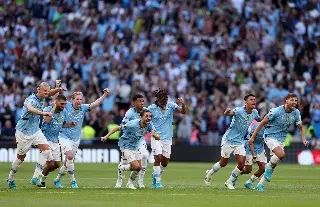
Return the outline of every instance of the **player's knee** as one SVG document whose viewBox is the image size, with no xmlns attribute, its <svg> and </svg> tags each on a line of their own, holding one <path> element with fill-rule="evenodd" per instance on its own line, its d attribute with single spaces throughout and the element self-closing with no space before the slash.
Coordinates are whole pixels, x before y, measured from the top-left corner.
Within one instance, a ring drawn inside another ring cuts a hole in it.
<svg viewBox="0 0 320 207">
<path fill-rule="evenodd" d="M 27 155 L 17 155 L 17 159 L 22 160 L 20 161 L 24 161 L 24 160 L 26 156 Z"/>
<path fill-rule="evenodd" d="M 74 156 L 72 152 L 67 152 L 66 155 L 66 159 L 69 160 L 73 160 L 74 158 Z"/>
<path fill-rule="evenodd" d="M 281 151 L 278 155 L 278 157 L 280 160 L 284 159 L 285 155 L 285 152 L 283 151 L 282 153 Z"/>
<path fill-rule="evenodd" d="M 53 170 L 55 166 L 54 162 L 52 161 L 48 162 L 47 163 L 47 164 L 50 170 Z"/>
<path fill-rule="evenodd" d="M 242 171 L 244 169 L 245 165 L 246 164 L 239 163 L 238 164 L 237 168 Z"/>
<path fill-rule="evenodd" d="M 135 163 L 131 165 L 131 170 L 134 171 L 140 171 L 141 167 L 139 164 L 140 163 Z"/>
<path fill-rule="evenodd" d="M 48 144 L 42 144 L 38 145 L 38 147 L 40 150 L 40 151 L 44 152 L 42 151 L 50 150 L 50 148 Z"/>
</svg>

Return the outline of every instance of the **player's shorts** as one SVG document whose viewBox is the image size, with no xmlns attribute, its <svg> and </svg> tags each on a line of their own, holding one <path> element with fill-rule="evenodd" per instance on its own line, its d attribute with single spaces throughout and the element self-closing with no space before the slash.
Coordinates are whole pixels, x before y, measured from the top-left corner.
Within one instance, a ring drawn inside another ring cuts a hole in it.
<svg viewBox="0 0 320 207">
<path fill-rule="evenodd" d="M 32 135 L 27 135 L 22 132 L 18 131 L 17 130 L 15 134 L 17 145 L 17 154 L 20 155 L 26 155 L 27 152 L 31 149 L 32 145 L 34 145 L 36 146 L 40 144 L 48 144 L 48 143 L 44 135 L 40 129 L 39 131 Z"/>
<path fill-rule="evenodd" d="M 221 157 L 226 158 L 230 158 L 230 156 L 233 152 L 234 155 L 237 155 L 246 156 L 246 152 L 245 149 L 244 144 L 238 145 L 232 145 L 224 141 L 222 141 L 221 148 Z"/>
<path fill-rule="evenodd" d="M 137 156 L 137 159 L 140 160 L 144 157 L 148 157 L 149 153 L 147 149 L 147 145 L 146 143 L 142 143 L 144 144 L 139 148 Z"/>
<path fill-rule="evenodd" d="M 262 153 L 258 154 L 256 158 L 256 162 L 260 162 L 267 163 L 267 158 L 264 150 Z M 253 157 L 250 153 L 249 155 L 247 154 L 246 156 L 245 165 L 253 165 Z"/>
<path fill-rule="evenodd" d="M 267 146 L 270 150 L 270 154 L 273 155 L 274 153 L 272 152 L 275 148 L 280 146 L 283 150 L 284 148 L 284 144 L 277 141 L 276 139 L 272 138 L 267 138 L 266 137 L 265 142 Z"/>
<path fill-rule="evenodd" d="M 151 138 L 151 147 L 154 154 L 155 155 L 160 155 L 160 154 L 169 159 L 171 154 L 171 152 L 172 140 L 156 140 L 153 138 Z"/>
<path fill-rule="evenodd" d="M 49 146 L 52 152 L 53 160 L 56 161 L 62 161 L 61 152 L 60 144 L 58 143 L 53 142 L 49 141 L 48 142 Z"/>
<path fill-rule="evenodd" d="M 61 151 L 63 155 L 64 154 L 69 151 L 72 151 L 73 155 L 75 156 L 77 152 L 80 142 L 80 140 L 76 142 L 69 139 L 64 138 L 60 137 L 59 138 L 59 142 L 61 147 Z"/>
<path fill-rule="evenodd" d="M 121 163 L 125 165 L 130 163 L 136 160 L 139 160 L 139 156 L 140 152 L 137 150 L 124 149 L 120 149 L 121 153 Z"/>
</svg>

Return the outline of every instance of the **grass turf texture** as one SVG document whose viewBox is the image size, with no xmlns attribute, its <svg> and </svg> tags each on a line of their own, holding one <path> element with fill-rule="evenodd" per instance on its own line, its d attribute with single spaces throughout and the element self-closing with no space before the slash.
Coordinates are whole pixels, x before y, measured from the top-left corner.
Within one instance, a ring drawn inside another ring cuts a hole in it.
<svg viewBox="0 0 320 207">
<path fill-rule="evenodd" d="M 46 182 L 48 188 L 44 189 L 40 189 L 36 186 L 29 184 L 35 165 L 34 163 L 23 163 L 15 177 L 17 186 L 17 191 L 13 191 L 9 189 L 6 181 L 11 163 L 0 163 L 0 207 L 11 206 L 78 206 L 109 206 L 107 207 L 132 206 L 150 207 L 157 206 L 246 206 L 279 206 L 283 207 L 304 206 L 320 206 L 320 168 L 317 166 L 304 166 L 280 164 L 273 175 L 271 183 L 265 183 L 265 192 L 259 192 L 255 190 L 248 190 L 243 187 L 243 183 L 250 177 L 246 175 L 241 176 L 237 182 L 237 189 L 232 191 L 223 186 L 229 176 L 231 171 L 235 164 L 231 163 L 225 168 L 220 170 L 213 178 L 211 187 L 205 187 L 203 180 L 205 171 L 211 167 L 212 163 L 176 163 L 172 162 L 163 174 L 162 179 L 165 189 L 151 189 L 151 177 L 152 167 L 150 164 L 146 173 L 145 180 L 146 189 L 129 190 L 124 187 L 130 174 L 126 172 L 126 178 L 122 189 L 114 189 L 117 172 L 117 164 L 76 164 L 76 178 L 80 189 L 71 189 L 68 174 L 62 179 L 63 189 L 56 189 L 52 182 L 57 175 L 57 171 L 50 174 Z"/>
</svg>

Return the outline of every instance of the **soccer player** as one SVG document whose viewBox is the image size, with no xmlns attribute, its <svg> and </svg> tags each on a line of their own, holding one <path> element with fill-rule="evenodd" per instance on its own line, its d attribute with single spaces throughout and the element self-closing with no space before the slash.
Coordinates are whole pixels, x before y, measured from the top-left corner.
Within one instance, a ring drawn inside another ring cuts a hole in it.
<svg viewBox="0 0 320 207">
<path fill-rule="evenodd" d="M 157 140 L 161 139 L 157 133 L 155 128 L 151 122 L 151 112 L 146 109 L 142 109 L 140 113 L 140 119 L 136 119 L 129 121 L 125 124 L 117 128 L 121 129 L 123 133 L 119 140 L 118 145 L 121 151 L 121 161 L 118 167 L 119 172 L 128 171 L 135 171 L 139 172 L 141 170 L 141 166 L 138 160 L 140 159 L 140 154 L 139 150 L 144 142 L 144 137 L 147 132 L 151 132 L 151 135 Z M 101 141 L 105 141 L 112 133 L 112 131 L 105 136 L 101 137 Z M 136 189 L 132 183 L 131 185 L 127 185 L 127 187 L 132 189 Z M 135 176 L 138 174 L 136 173 L 130 176 Z"/>
<path fill-rule="evenodd" d="M 45 107 L 43 111 L 47 112 L 51 112 L 53 114 L 50 118 L 49 116 L 44 117 L 41 128 L 44 135 L 47 140 L 49 145 L 52 152 L 53 159 L 52 161 L 48 161 L 40 159 L 39 160 L 36 165 L 36 168 L 33 177 L 30 182 L 32 184 L 37 185 L 42 188 L 45 188 L 45 181 L 48 174 L 58 168 L 59 168 L 61 159 L 60 144 L 59 146 L 58 137 L 59 133 L 62 127 L 72 127 L 76 125 L 76 122 L 66 123 L 65 118 L 63 111 L 67 103 L 67 98 L 63 95 L 58 95 L 53 103 L 53 106 Z M 43 158 L 40 155 L 39 158 Z M 40 181 L 38 178 L 40 175 Z"/>
<path fill-rule="evenodd" d="M 136 119 L 140 119 L 140 112 L 144 107 L 144 98 L 141 94 L 138 94 L 134 95 L 132 100 L 134 106 L 127 111 L 124 118 L 123 119 L 121 125 L 124 125 L 129 121 Z M 143 140 L 142 143 L 141 147 L 139 149 L 139 153 L 137 156 L 138 161 L 139 161 L 141 166 L 141 170 L 139 172 L 138 188 L 145 188 L 144 183 L 144 176 L 146 171 L 148 159 L 148 155 L 147 146 L 145 140 Z M 122 172 L 118 171 L 118 177 L 115 188 L 121 188 L 122 186 L 122 180 L 124 176 L 124 172 Z M 128 188 L 132 188 L 130 186 L 134 185 L 133 183 L 136 177 L 137 171 L 132 171 L 127 186 Z M 119 128 L 114 128 L 110 133 L 110 135 L 114 133 L 119 130 L 121 129 Z"/>
<path fill-rule="evenodd" d="M 254 181 L 255 181 L 263 174 L 265 170 L 265 166 L 267 162 L 267 158 L 265 154 L 264 145 L 264 139 L 263 135 L 265 129 L 264 126 L 258 134 L 253 146 L 250 148 L 247 141 L 245 144 L 246 154 L 245 166 L 241 174 L 248 174 L 252 172 L 252 166 L 253 162 L 256 162 L 259 167 L 259 169 L 252 175 L 251 175 L 250 179 L 245 182 L 244 185 L 247 189 L 254 189 L 253 186 Z M 251 125 L 249 127 L 247 137 L 246 135 L 247 140 L 249 140 L 254 131 L 257 127 L 259 123 L 260 122 L 253 121 Z"/>
<path fill-rule="evenodd" d="M 151 147 L 154 154 L 154 158 L 155 160 L 153 168 L 152 179 L 153 177 L 152 184 L 152 188 L 163 188 L 161 181 L 161 175 L 165 168 L 168 164 L 170 157 L 171 153 L 171 149 L 173 134 L 173 126 L 172 126 L 174 111 L 183 114 L 187 114 L 187 108 L 182 98 L 178 98 L 177 103 L 172 102 L 168 102 L 168 91 L 165 89 L 160 89 L 155 91 L 155 95 L 156 99 L 155 104 L 150 105 L 148 108 L 152 114 L 152 122 L 154 125 L 162 140 L 158 140 L 151 138 Z M 178 104 L 182 104 L 180 108 Z"/>
<path fill-rule="evenodd" d="M 60 182 L 61 177 L 68 171 L 71 179 L 71 188 L 78 188 L 75 178 L 74 173 L 74 159 L 80 143 L 80 139 L 82 127 L 83 122 L 85 113 L 99 106 L 102 102 L 109 94 L 110 92 L 108 88 L 103 90 L 103 95 L 92 103 L 90 104 L 82 104 L 83 100 L 83 96 L 82 92 L 74 92 L 72 96 L 72 102 L 68 102 L 64 111 L 65 115 L 65 120 L 67 123 L 76 122 L 76 126 L 69 128 L 63 128 L 59 135 L 59 142 L 61 146 L 61 150 L 65 157 L 65 161 L 63 165 L 60 169 L 57 178 L 53 181 L 57 188 L 62 188 L 62 184 Z"/>
<path fill-rule="evenodd" d="M 234 169 L 231 174 L 230 178 L 225 182 L 225 186 L 230 189 L 235 189 L 234 185 L 236 180 L 238 176 L 240 176 L 245 164 L 245 158 L 246 154 L 244 146 L 245 141 L 244 137 L 247 132 L 249 126 L 253 120 L 259 120 L 259 112 L 255 109 L 256 105 L 256 99 L 254 94 L 249 94 L 244 97 L 245 105 L 240 107 L 237 107 L 231 111 L 230 107 L 225 110 L 224 115 L 232 116 L 232 120 L 229 127 L 225 133 L 222 138 L 221 149 L 221 158 L 219 162 L 215 163 L 211 169 L 206 171 L 206 175 L 204 180 L 206 185 L 209 186 L 211 185 L 211 181 L 212 175 L 218 172 L 220 168 L 225 167 L 228 163 L 231 153 L 235 155 L 238 165 Z"/>
<path fill-rule="evenodd" d="M 16 134 L 15 134 L 17 145 L 17 159 L 13 161 L 10 172 L 8 178 L 8 184 L 10 189 L 16 189 L 16 185 L 14 181 L 14 175 L 24 160 L 27 152 L 31 149 L 32 145 L 36 145 L 42 153 L 40 155 L 40 159 L 44 160 L 49 161 L 53 159 L 51 151 L 47 141 L 39 127 L 40 121 L 40 116 L 52 116 L 52 112 L 43 112 L 44 104 L 44 99 L 55 94 L 64 90 L 64 89 L 60 87 L 50 90 L 50 87 L 47 83 L 43 82 L 38 86 L 36 93 L 31 95 L 27 97 L 24 103 L 22 114 L 16 126 Z"/>
<path fill-rule="evenodd" d="M 270 111 L 259 124 L 252 135 L 249 141 L 248 140 L 249 145 L 253 145 L 254 142 L 257 137 L 260 130 L 265 126 L 264 136 L 265 138 L 265 143 L 272 153 L 272 156 L 269 161 L 267 165 L 263 176 L 260 181 L 256 187 L 258 191 L 264 191 L 264 183 L 266 179 L 270 183 L 273 170 L 277 165 L 279 161 L 285 157 L 284 144 L 288 131 L 288 129 L 291 125 L 291 124 L 295 123 L 300 132 L 302 141 L 305 146 L 309 145 L 306 139 L 305 130 L 302 124 L 300 112 L 297 108 L 298 100 L 296 95 L 290 92 L 285 99 L 285 104 L 275 108 L 271 109 Z"/>
</svg>

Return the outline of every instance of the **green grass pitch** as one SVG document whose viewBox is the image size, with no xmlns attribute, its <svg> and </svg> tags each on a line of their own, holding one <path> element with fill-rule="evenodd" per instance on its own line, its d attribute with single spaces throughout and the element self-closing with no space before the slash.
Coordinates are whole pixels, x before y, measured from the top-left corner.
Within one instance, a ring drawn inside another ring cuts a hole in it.
<svg viewBox="0 0 320 207">
<path fill-rule="evenodd" d="M 171 162 L 162 177 L 162 182 L 166 189 L 159 190 L 151 189 L 151 179 L 152 165 L 148 166 L 145 179 L 146 189 L 129 190 L 125 188 L 119 189 L 114 189 L 117 173 L 116 164 L 76 164 L 76 178 L 80 189 L 71 189 L 68 174 L 62 180 L 65 189 L 55 189 L 52 181 L 56 177 L 57 172 L 50 174 L 47 180 L 47 188 L 43 189 L 30 185 L 29 181 L 33 173 L 35 163 L 24 163 L 20 168 L 16 176 L 17 191 L 14 192 L 9 189 L 6 183 L 6 179 L 10 168 L 10 163 L 0 163 L 0 207 L 30 206 L 34 207 L 41 206 L 106 206 L 111 207 L 134 206 L 145 207 L 168 206 L 229 206 L 242 206 L 240 207 L 257 206 L 261 207 L 268 206 L 273 206 L 290 207 L 299 206 L 316 207 L 320 206 L 320 170 L 319 166 L 304 166 L 280 164 L 273 175 L 272 182 L 265 184 L 265 192 L 262 193 L 255 190 L 248 190 L 243 187 L 243 183 L 249 178 L 248 174 L 238 178 L 236 190 L 231 191 L 224 187 L 225 180 L 229 177 L 231 170 L 236 164 L 231 163 L 225 168 L 220 170 L 213 178 L 212 187 L 206 187 L 203 181 L 205 170 L 211 167 L 212 163 L 177 163 Z M 130 173 L 126 174 L 125 184 Z"/>
</svg>

